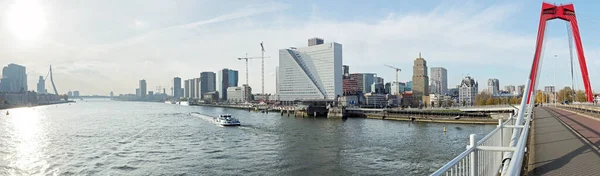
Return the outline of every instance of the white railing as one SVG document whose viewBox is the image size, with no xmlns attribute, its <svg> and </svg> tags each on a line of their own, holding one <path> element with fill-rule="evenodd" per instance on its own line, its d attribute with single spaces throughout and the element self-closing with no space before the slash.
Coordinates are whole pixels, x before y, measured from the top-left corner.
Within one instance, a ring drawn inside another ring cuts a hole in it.
<svg viewBox="0 0 600 176">
<path fill-rule="evenodd" d="M 441 175 L 454 175 L 458 176 L 463 175 L 475 176 L 480 175 L 488 175 L 493 176 L 501 174 L 504 175 L 519 175 L 528 134 L 529 122 L 529 114 L 525 115 L 525 124 L 521 125 L 515 124 L 517 116 L 511 115 L 507 122 L 502 122 L 502 119 L 499 120 L 499 125 L 492 131 L 477 142 L 475 133 L 470 135 L 469 145 L 467 145 L 467 149 L 460 154 L 455 158 L 430 175 L 436 176 Z M 523 130 L 518 139 L 514 147 L 510 147 L 511 139 L 515 129 Z M 509 164 L 507 168 L 503 172 L 503 165 Z"/>
</svg>

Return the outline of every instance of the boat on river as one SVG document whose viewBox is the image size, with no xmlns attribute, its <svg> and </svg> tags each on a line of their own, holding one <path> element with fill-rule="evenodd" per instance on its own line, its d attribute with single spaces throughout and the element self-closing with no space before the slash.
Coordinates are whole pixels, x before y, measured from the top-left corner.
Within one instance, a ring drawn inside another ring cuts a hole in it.
<svg viewBox="0 0 600 176">
<path fill-rule="evenodd" d="M 219 115 L 219 117 L 216 117 L 213 119 L 216 124 L 223 126 L 240 126 L 241 124 L 239 120 L 235 118 L 234 118 L 229 114 L 221 114 L 223 115 Z"/>
</svg>

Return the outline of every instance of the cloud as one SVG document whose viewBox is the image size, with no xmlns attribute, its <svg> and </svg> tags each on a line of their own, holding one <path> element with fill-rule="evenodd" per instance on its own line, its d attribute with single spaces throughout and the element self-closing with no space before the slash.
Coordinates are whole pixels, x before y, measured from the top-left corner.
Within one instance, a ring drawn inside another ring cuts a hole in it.
<svg viewBox="0 0 600 176">
<path fill-rule="evenodd" d="M 73 90 L 77 89 L 90 94 L 106 94 L 112 90 L 116 93 L 133 93 L 139 79 L 147 79 L 149 87 L 161 86 L 169 88 L 173 77 L 178 76 L 187 79 L 199 76 L 201 71 L 216 71 L 222 68 L 230 68 L 239 70 L 240 84 L 245 82 L 245 62 L 236 60 L 247 53 L 251 56 L 260 56 L 260 42 L 265 41 L 266 56 L 272 57 L 265 60 L 265 92 L 275 92 L 275 68 L 278 64 L 278 50 L 292 46 L 302 47 L 307 45 L 307 39 L 315 36 L 324 38 L 326 42 L 337 42 L 343 44 L 343 63 L 350 66 L 350 72 L 374 72 L 390 81 L 395 78 L 394 71 L 383 66 L 387 64 L 402 68 L 400 81 L 411 80 L 413 60 L 422 52 L 430 67 L 437 66 L 447 67 L 449 74 L 449 86 L 458 84 L 464 75 L 469 73 L 482 83 L 491 77 L 498 77 L 504 84 L 518 84 L 526 79 L 518 76 L 528 75 L 535 43 L 535 32 L 516 33 L 506 29 L 505 25 L 510 25 L 517 12 L 522 8 L 519 4 L 498 4 L 483 8 L 477 4 L 459 4 L 426 12 L 393 12 L 380 16 L 373 16 L 359 20 L 343 19 L 332 19 L 321 15 L 319 5 L 311 5 L 312 12 L 309 18 L 298 17 L 294 8 L 278 3 L 269 3 L 254 5 L 245 5 L 232 12 L 227 12 L 206 19 L 174 25 L 170 25 L 130 35 L 119 40 L 83 48 L 56 43 L 51 50 L 39 49 L 38 54 L 30 57 L 42 55 L 49 59 L 39 64 L 33 61 L 28 63 L 28 69 L 46 70 L 48 61 L 62 68 L 55 77 L 58 87 L 66 87 Z M 261 72 L 259 60 L 251 60 L 249 64 L 250 84 L 256 92 L 260 92 Z M 547 51 L 557 50 L 564 45 L 546 45 Z M 550 37 L 547 43 L 564 40 Z M 156 24 L 144 18 L 141 24 Z M 0 58 L 5 56 L 2 52 L 0 45 Z M 10 57 L 16 57 L 18 53 L 12 53 Z M 599 62 L 587 62 L 595 65 Z"/>
</svg>

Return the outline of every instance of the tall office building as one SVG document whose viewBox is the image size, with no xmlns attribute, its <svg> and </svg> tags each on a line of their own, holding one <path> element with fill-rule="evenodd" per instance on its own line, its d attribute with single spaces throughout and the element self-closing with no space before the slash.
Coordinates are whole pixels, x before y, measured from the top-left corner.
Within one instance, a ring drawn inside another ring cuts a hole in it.
<svg viewBox="0 0 600 176">
<path fill-rule="evenodd" d="M 411 81 L 407 81 L 409 82 L 406 82 L 405 86 L 405 90 L 403 91 L 412 91 L 413 86 L 413 82 Z"/>
<path fill-rule="evenodd" d="M 181 78 L 179 77 L 175 77 L 173 80 L 173 98 L 177 100 L 183 96 L 183 94 L 181 84 Z"/>
<path fill-rule="evenodd" d="M 305 99 L 336 99 L 338 95 L 342 96 L 342 45 L 335 42 L 331 43 L 316 45 L 301 48 L 279 49 L 279 94 L 280 101 L 291 101 Z"/>
<path fill-rule="evenodd" d="M 445 68 L 441 67 L 432 67 L 431 70 L 430 85 L 430 89 L 431 93 L 435 94 L 439 94 L 443 95 L 447 94 L 448 83 L 447 80 L 447 71 Z"/>
<path fill-rule="evenodd" d="M 545 86 L 544 88 L 544 92 L 547 93 L 554 93 L 555 91 L 555 87 L 553 86 Z"/>
<path fill-rule="evenodd" d="M 506 91 L 510 94 L 516 94 L 516 90 L 515 86 L 511 85 L 507 85 L 509 86 L 505 86 Z"/>
<path fill-rule="evenodd" d="M 238 85 L 238 72 L 239 71 L 226 68 L 224 68 L 218 72 L 218 84 L 219 98 L 220 96 L 222 100 L 227 100 L 227 88 L 230 87 L 237 87 Z"/>
<path fill-rule="evenodd" d="M 140 96 L 142 97 L 146 97 L 147 93 L 147 89 L 146 80 L 140 80 L 139 82 Z"/>
<path fill-rule="evenodd" d="M 500 89 L 499 80 L 495 78 L 490 78 L 488 81 L 488 88 L 487 90 L 489 94 L 496 95 L 500 93 Z"/>
<path fill-rule="evenodd" d="M 422 97 L 424 96 L 428 96 L 429 94 L 429 78 L 427 72 L 428 72 L 426 60 L 422 58 L 420 53 L 419 52 L 419 57 L 415 59 L 413 69 L 412 85 L 413 97 L 414 103 L 417 104 L 422 101 Z"/>
<path fill-rule="evenodd" d="M 344 79 L 349 77 L 349 66 L 347 65 L 343 65 L 342 69 L 343 73 L 343 77 Z"/>
<path fill-rule="evenodd" d="M 364 81 L 364 75 L 360 73 L 354 73 L 350 74 L 349 78 L 355 80 L 357 85 L 357 89 L 356 90 L 357 92 L 361 92 L 365 93 L 365 91 L 364 86 L 365 88 Z"/>
<path fill-rule="evenodd" d="M 373 90 L 371 88 L 372 85 L 375 81 L 375 74 L 373 73 L 362 73 L 363 77 L 363 84 L 362 84 L 364 92 L 366 93 L 373 92 Z"/>
<path fill-rule="evenodd" d="M 459 96 L 458 103 L 461 105 L 473 105 L 475 100 L 475 98 L 478 92 L 478 84 L 474 79 L 469 76 L 466 76 L 462 81 L 460 86 L 459 87 Z"/>
<path fill-rule="evenodd" d="M 313 38 L 312 38 L 308 40 L 308 46 L 312 46 L 324 44 L 324 40 L 320 38 L 315 38 L 317 37 Z"/>
<path fill-rule="evenodd" d="M 45 94 L 47 93 L 45 87 L 45 81 L 42 75 L 41 77 L 40 75 L 39 80 L 37 84 L 37 93 L 40 94 Z"/>
<path fill-rule="evenodd" d="M 201 78 L 194 78 L 193 81 L 195 85 L 194 84 L 195 90 L 195 96 L 194 98 L 202 99 L 202 95 L 203 95 L 201 92 L 201 85 L 202 83 Z"/>
<path fill-rule="evenodd" d="M 73 91 L 73 96 L 75 97 L 79 97 L 80 95 L 79 91 Z"/>
<path fill-rule="evenodd" d="M 211 92 L 215 92 L 216 90 L 216 74 L 213 72 L 202 72 L 200 75 L 200 83 L 201 81 L 200 90 L 200 99 L 206 93 Z"/>
<path fill-rule="evenodd" d="M 525 85 L 520 85 L 518 86 L 517 87 L 517 91 L 518 95 L 523 95 L 524 93 Z"/>
<path fill-rule="evenodd" d="M 188 80 L 190 87 L 190 94 L 189 98 L 196 98 L 196 92 L 199 92 L 196 89 L 196 85 L 197 85 L 196 81 L 193 77 L 192 79 L 188 79 Z"/>
<path fill-rule="evenodd" d="M 393 95 L 401 95 L 405 92 L 406 88 L 406 84 L 401 82 L 395 82 L 395 81 L 390 84 L 390 88 L 389 93 Z"/>
<path fill-rule="evenodd" d="M 26 67 L 20 65 L 14 64 L 12 64 L 12 63 L 2 69 L 2 78 L 0 81 L 0 92 L 19 92 L 26 91 L 28 90 L 27 85 L 27 80 Z"/>
<path fill-rule="evenodd" d="M 184 97 L 186 98 L 190 98 L 190 84 L 189 80 L 185 80 L 184 83 Z"/>
</svg>

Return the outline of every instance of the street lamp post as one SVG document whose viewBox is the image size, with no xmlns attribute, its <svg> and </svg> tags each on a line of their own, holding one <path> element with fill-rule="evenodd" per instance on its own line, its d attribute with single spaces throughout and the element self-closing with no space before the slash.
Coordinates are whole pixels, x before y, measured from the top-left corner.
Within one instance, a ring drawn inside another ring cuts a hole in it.
<svg viewBox="0 0 600 176">
<path fill-rule="evenodd" d="M 555 55 L 554 66 L 554 91 L 553 90 L 554 96 L 554 105 L 556 108 L 557 104 L 557 98 L 556 87 L 557 89 L 556 84 L 556 67 L 557 55 Z"/>
</svg>

